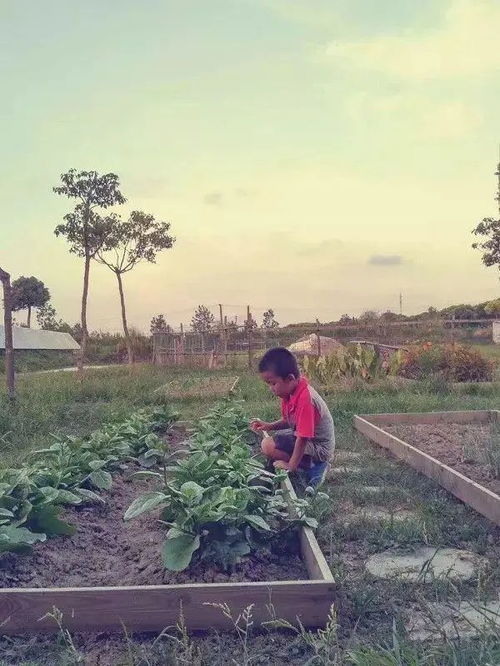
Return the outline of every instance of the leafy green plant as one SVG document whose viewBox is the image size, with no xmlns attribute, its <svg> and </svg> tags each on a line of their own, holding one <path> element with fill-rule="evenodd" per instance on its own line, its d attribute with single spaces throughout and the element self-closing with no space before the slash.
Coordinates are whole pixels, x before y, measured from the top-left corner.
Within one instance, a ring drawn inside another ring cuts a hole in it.
<svg viewBox="0 0 500 666">
<path fill-rule="evenodd" d="M 402 352 L 399 351 L 393 354 L 386 360 L 371 347 L 358 344 L 338 349 L 329 354 L 316 357 L 306 355 L 302 361 L 302 368 L 305 374 L 313 381 L 317 381 L 327 388 L 331 387 L 342 378 L 350 378 L 371 381 L 382 378 L 388 375 L 396 375 L 403 360 Z"/>
<path fill-rule="evenodd" d="M 137 411 L 125 422 L 107 425 L 86 439 L 71 437 L 55 437 L 53 442 L 48 448 L 35 451 L 19 469 L 0 469 L 0 551 L 24 552 L 29 550 L 33 543 L 54 535 L 73 535 L 75 527 L 60 518 L 62 507 L 66 505 L 76 505 L 86 501 L 103 501 L 96 491 L 107 490 L 112 486 L 112 472 L 119 469 L 129 460 L 146 455 L 150 446 L 158 446 L 159 438 L 153 431 L 159 431 L 169 426 L 176 419 L 176 414 L 167 408 L 157 407 Z"/>
<path fill-rule="evenodd" d="M 255 458 L 245 440 L 248 431 L 247 420 L 243 415 L 240 403 L 225 399 L 213 409 L 201 421 L 186 444 L 186 455 L 171 464 L 164 466 L 163 473 L 153 471 L 139 472 L 138 476 L 155 476 L 162 484 L 161 490 L 143 494 L 134 501 L 125 514 L 125 520 L 130 520 L 147 511 L 161 507 L 160 519 L 169 527 L 162 550 L 162 559 L 166 568 L 177 571 L 187 568 L 195 555 L 198 560 L 208 560 L 216 563 L 225 569 L 230 569 L 258 543 L 304 522 L 313 527 L 317 526 L 316 521 L 306 515 L 307 500 L 297 501 L 296 512 L 293 516 L 279 486 L 286 473 L 273 474 L 265 470 L 262 463 Z"/>
</svg>

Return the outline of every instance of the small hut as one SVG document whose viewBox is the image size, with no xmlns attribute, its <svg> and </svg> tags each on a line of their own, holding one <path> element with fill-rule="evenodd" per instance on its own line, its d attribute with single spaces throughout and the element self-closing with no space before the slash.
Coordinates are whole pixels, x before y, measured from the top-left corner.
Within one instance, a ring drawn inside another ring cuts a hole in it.
<svg viewBox="0 0 500 666">
<path fill-rule="evenodd" d="M 333 338 L 319 335 L 313 333 L 304 337 L 293 343 L 287 348 L 297 356 L 314 355 L 328 355 L 344 347 L 340 342 Z"/>
</svg>

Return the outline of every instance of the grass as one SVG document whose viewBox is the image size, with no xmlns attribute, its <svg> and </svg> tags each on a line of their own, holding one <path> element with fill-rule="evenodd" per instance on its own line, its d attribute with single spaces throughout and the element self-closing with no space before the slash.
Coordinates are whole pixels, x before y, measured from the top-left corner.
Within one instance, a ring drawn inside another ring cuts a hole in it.
<svg viewBox="0 0 500 666">
<path fill-rule="evenodd" d="M 0 665 L 23 664 L 76 664 L 83 654 L 89 663 L 143 666 L 162 664 L 273 664 L 343 666 L 442 666 L 489 665 L 500 663 L 500 636 L 497 630 L 486 631 L 478 640 L 442 641 L 437 645 L 413 644 L 406 638 L 403 624 L 408 608 L 423 609 L 436 600 L 454 604 L 465 599 L 479 604 L 494 597 L 500 588 L 500 533 L 491 524 L 415 471 L 384 456 L 380 450 L 372 448 L 351 428 L 354 413 L 479 409 L 498 408 L 500 393 L 498 386 L 471 387 L 459 393 L 446 386 L 430 382 L 397 388 L 387 383 L 334 392 L 326 397 L 335 419 L 339 450 L 360 453 L 360 457 L 344 463 L 359 470 L 337 473 L 325 484 L 330 499 L 321 507 L 322 517 L 318 538 L 342 592 L 341 606 L 327 633 L 307 635 L 298 627 L 259 633 L 250 625 L 244 648 L 237 628 L 232 634 L 191 637 L 179 629 L 160 638 L 113 636 L 92 639 L 76 636 L 72 644 L 50 638 L 21 637 L 0 642 Z M 0 393 L 0 446 L 3 464 L 16 464 L 30 450 L 47 442 L 52 432 L 86 434 L 108 420 L 127 416 L 134 408 L 164 399 L 153 390 L 174 380 L 190 381 L 208 376 L 206 371 L 157 368 L 142 365 L 87 372 L 82 378 L 72 373 L 24 376 L 18 378 L 18 399 L 14 405 L 8 404 L 4 392 Z M 365 560 L 373 553 L 392 547 L 409 548 L 418 544 L 465 548 L 484 556 L 489 564 L 474 581 L 457 584 L 445 579 L 416 584 L 373 579 L 364 569 Z M 247 415 L 274 419 L 279 406 L 259 379 L 247 373 L 240 373 L 239 392 L 246 402 Z M 347 512 L 376 507 L 395 512 L 404 508 L 414 513 L 407 521 L 358 519 L 345 521 Z M 210 394 L 169 401 L 180 411 L 182 419 L 197 419 L 214 401 Z M 381 492 L 366 491 L 367 485 L 381 487 Z M 226 371 L 217 371 L 210 377 L 227 375 Z"/>
</svg>

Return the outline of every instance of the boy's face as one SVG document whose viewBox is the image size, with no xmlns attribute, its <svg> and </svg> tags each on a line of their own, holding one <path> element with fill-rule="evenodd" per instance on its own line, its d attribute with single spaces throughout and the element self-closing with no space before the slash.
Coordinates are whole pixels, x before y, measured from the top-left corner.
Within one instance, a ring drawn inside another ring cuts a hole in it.
<svg viewBox="0 0 500 666">
<path fill-rule="evenodd" d="M 294 375 L 290 375 L 286 378 L 279 377 L 271 370 L 266 370 L 260 373 L 262 379 L 270 388 L 273 394 L 281 398 L 288 398 L 296 387 L 297 383 L 297 379 Z"/>
</svg>

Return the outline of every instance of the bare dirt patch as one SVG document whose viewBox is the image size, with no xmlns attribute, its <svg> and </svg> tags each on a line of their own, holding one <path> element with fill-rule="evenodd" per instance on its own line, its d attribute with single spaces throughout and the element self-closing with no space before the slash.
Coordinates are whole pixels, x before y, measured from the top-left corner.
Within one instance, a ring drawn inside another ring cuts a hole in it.
<svg viewBox="0 0 500 666">
<path fill-rule="evenodd" d="M 491 460 L 498 456 L 497 462 L 500 466 L 500 440 L 497 434 L 489 424 L 440 424 L 436 425 L 421 424 L 411 425 L 387 426 L 383 429 L 407 443 L 412 445 L 494 492 L 500 494 L 500 478 L 495 478 L 495 473 L 491 465 Z M 498 450 L 495 452 L 495 445 L 491 439 L 496 437 L 498 441 Z"/>
<path fill-rule="evenodd" d="M 222 572 L 209 563 L 198 562 L 182 573 L 165 570 L 161 561 L 160 549 L 166 533 L 154 513 L 145 514 L 129 522 L 124 522 L 123 515 L 130 504 L 146 487 L 144 482 L 134 482 L 122 476 L 115 479 L 112 490 L 106 494 L 107 504 L 101 507 L 93 506 L 75 507 L 67 510 L 65 517 L 79 528 L 73 537 L 57 537 L 38 545 L 30 555 L 4 554 L 0 556 L 0 587 L 68 587 L 177 584 L 199 582 L 206 583 L 252 581 L 292 580 L 309 579 L 299 555 L 298 541 L 296 537 L 274 541 L 243 559 L 231 573 Z"/>
<path fill-rule="evenodd" d="M 214 398 L 228 395 L 232 389 L 233 391 L 238 381 L 238 376 L 225 376 L 216 375 L 212 376 L 190 376 L 176 379 L 156 389 L 153 393 L 173 399 L 183 399 L 201 397 L 209 397 Z"/>
</svg>

